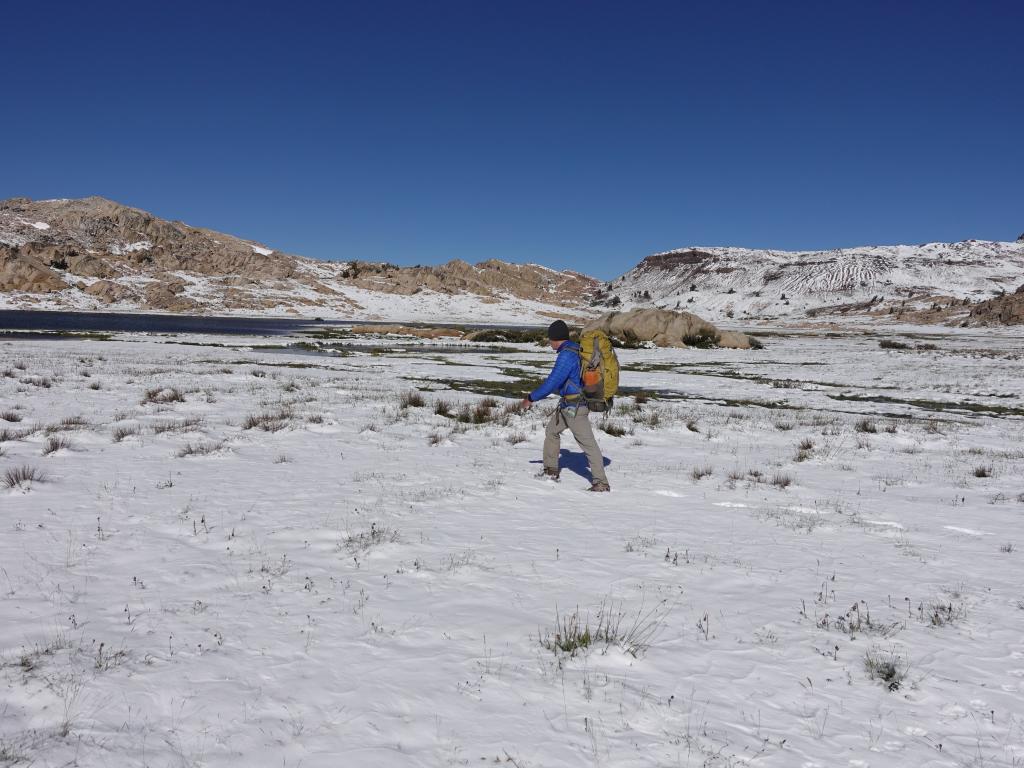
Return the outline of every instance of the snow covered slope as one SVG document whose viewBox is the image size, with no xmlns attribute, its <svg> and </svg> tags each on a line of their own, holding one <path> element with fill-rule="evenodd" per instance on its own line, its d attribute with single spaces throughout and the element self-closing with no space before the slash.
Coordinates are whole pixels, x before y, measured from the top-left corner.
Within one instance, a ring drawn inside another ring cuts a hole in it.
<svg viewBox="0 0 1024 768">
<path fill-rule="evenodd" d="M 651 255 L 630 271 L 603 287 L 597 305 L 626 308 L 645 305 L 673 308 L 678 306 L 713 321 L 726 317 L 741 319 L 799 319 L 833 315 L 885 315 L 927 310 L 938 304 L 935 320 L 953 320 L 959 313 L 947 311 L 954 302 L 960 307 L 1006 292 L 1010 293 L 1024 281 L 1024 242 L 1014 243 L 971 240 L 955 243 L 933 243 L 916 246 L 876 246 L 813 252 L 792 252 L 721 247 L 692 247 Z"/>
</svg>

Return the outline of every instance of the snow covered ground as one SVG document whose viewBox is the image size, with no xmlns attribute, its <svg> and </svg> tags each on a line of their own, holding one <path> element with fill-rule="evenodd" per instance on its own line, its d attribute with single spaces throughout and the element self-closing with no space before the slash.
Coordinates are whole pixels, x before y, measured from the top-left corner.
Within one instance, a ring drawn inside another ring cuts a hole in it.
<svg viewBox="0 0 1024 768">
<path fill-rule="evenodd" d="M 769 335 L 765 350 L 623 350 L 623 386 L 660 394 L 644 403 L 622 396 L 600 436 L 614 493 L 588 494 L 582 455 L 569 437 L 559 485 L 536 481 L 546 406 L 529 412 L 480 407 L 484 393 L 513 394 L 544 373 L 551 353 L 523 346 L 507 353 L 431 348 L 388 354 L 348 349 L 333 357 L 257 347 L 281 340 L 123 336 L 111 340 L 0 340 L 0 476 L 26 468 L 46 476 L 0 492 L 0 765 L 77 766 L 787 766 L 1021 766 L 1024 749 L 1024 339 L 962 333 L 941 338 L 900 338 L 910 349 L 883 350 L 875 336 Z M 563 626 L 576 614 L 591 627 L 590 645 L 573 650 Z M 468 405 L 464 421 L 435 413 L 438 400 Z"/>
<path fill-rule="evenodd" d="M 306 286 L 292 283 L 278 289 L 267 288 L 253 289 L 252 296 L 271 306 L 260 309 L 223 306 L 223 290 L 201 276 L 180 272 L 174 274 L 189 285 L 183 295 L 200 302 L 204 313 L 222 316 L 284 317 L 324 318 L 333 320 L 483 324 L 536 324 L 546 318 L 587 318 L 598 313 L 585 307 L 567 307 L 560 304 L 522 299 L 509 295 L 497 299 L 469 293 L 449 294 L 426 290 L 413 295 L 392 294 L 338 285 L 338 301 L 317 304 L 323 298 Z M 17 292 L 0 292 L 0 309 L 166 314 L 131 301 L 105 303 L 85 292 L 70 289 L 48 294 Z M 154 281 L 145 276 L 119 277 L 119 283 L 141 290 Z M 78 278 L 84 283 L 96 282 L 96 278 Z M 295 305 L 296 298 L 308 303 Z"/>
</svg>

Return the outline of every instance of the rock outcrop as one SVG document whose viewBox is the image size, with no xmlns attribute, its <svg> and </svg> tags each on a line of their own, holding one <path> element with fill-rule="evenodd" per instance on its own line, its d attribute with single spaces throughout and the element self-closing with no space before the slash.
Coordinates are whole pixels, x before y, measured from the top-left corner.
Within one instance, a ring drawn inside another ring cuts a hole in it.
<svg viewBox="0 0 1024 768">
<path fill-rule="evenodd" d="M 636 309 L 626 312 L 613 312 L 605 314 L 585 327 L 583 331 L 599 328 L 615 338 L 627 343 L 650 342 L 661 347 L 715 346 L 742 349 L 760 348 L 761 344 L 754 338 L 740 332 L 722 331 L 712 324 L 688 312 L 657 309 Z"/>
<path fill-rule="evenodd" d="M 34 293 L 44 293 L 63 290 L 68 286 L 53 269 L 35 257 L 17 250 L 10 249 L 0 245 L 0 291 L 22 291 Z"/>
<path fill-rule="evenodd" d="M 965 323 L 969 325 L 991 326 L 998 325 L 1017 325 L 1024 324 L 1024 283 L 1014 293 L 1001 295 L 985 301 L 973 306 Z"/>
</svg>

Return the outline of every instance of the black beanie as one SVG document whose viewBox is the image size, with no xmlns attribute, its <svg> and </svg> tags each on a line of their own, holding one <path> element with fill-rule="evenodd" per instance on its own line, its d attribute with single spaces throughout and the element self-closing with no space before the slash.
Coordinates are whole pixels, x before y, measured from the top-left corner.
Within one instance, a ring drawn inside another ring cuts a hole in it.
<svg viewBox="0 0 1024 768">
<path fill-rule="evenodd" d="M 548 327 L 548 339 L 554 341 L 562 341 L 570 339 L 569 329 L 566 323 L 561 320 L 557 320 Z"/>
</svg>

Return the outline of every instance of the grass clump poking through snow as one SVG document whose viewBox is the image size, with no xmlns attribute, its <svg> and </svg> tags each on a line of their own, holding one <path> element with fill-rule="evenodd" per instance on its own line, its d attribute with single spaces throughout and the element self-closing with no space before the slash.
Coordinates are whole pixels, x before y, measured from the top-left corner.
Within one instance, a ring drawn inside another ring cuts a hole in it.
<svg viewBox="0 0 1024 768">
<path fill-rule="evenodd" d="M 855 431 L 862 433 L 868 433 L 873 434 L 877 433 L 877 425 L 869 419 L 863 418 L 855 423 L 854 427 Z"/>
<path fill-rule="evenodd" d="M 714 471 L 712 467 L 708 465 L 694 467 L 691 472 L 691 477 L 694 482 L 698 482 L 703 478 L 712 475 Z"/>
<path fill-rule="evenodd" d="M 66 437 L 60 436 L 48 437 L 42 448 L 42 455 L 46 456 L 61 450 L 70 450 L 72 445 L 70 441 Z"/>
<path fill-rule="evenodd" d="M 21 431 L 4 428 L 0 430 L 0 443 L 19 441 L 25 437 L 25 433 Z"/>
<path fill-rule="evenodd" d="M 47 481 L 46 475 L 42 472 L 34 467 L 28 465 L 24 465 L 19 467 L 10 468 L 6 470 L 0 480 L 0 486 L 7 489 L 26 488 L 30 487 L 32 483 L 43 483 Z"/>
<path fill-rule="evenodd" d="M 223 448 L 223 443 L 213 443 L 211 442 L 194 444 L 190 442 L 177 451 L 176 456 L 180 458 L 184 458 L 192 456 L 206 456 L 217 452 Z"/>
<path fill-rule="evenodd" d="M 895 691 L 899 689 L 906 677 L 908 671 L 906 662 L 893 650 L 876 649 L 866 652 L 865 659 L 865 669 L 870 679 L 881 681 L 889 691 Z"/>
<path fill-rule="evenodd" d="M 460 407 L 455 416 L 456 420 L 461 423 L 481 425 L 495 420 L 492 411 L 498 404 L 497 400 L 492 397 L 486 397 L 480 401 L 474 406 L 467 403 Z"/>
<path fill-rule="evenodd" d="M 63 431 L 71 431 L 79 429 L 84 429 L 90 426 L 88 422 L 81 416 L 70 416 L 62 419 L 57 423 L 46 427 L 44 431 L 48 435 Z"/>
<path fill-rule="evenodd" d="M 592 626 L 589 616 L 581 616 L 578 606 L 574 611 L 561 614 L 556 610 L 555 629 L 539 635 L 541 645 L 557 654 L 565 654 L 572 657 L 585 652 L 591 647 L 601 646 L 604 652 L 611 646 L 617 646 L 632 657 L 638 657 L 646 651 L 660 628 L 664 617 L 665 601 L 661 601 L 652 609 L 645 611 L 642 607 L 633 618 L 627 621 L 627 613 L 609 601 L 605 601 L 600 605 Z"/>
<path fill-rule="evenodd" d="M 342 546 L 351 553 L 364 552 L 379 544 L 397 542 L 401 539 L 398 531 L 386 526 L 380 526 L 374 521 L 368 529 L 355 534 L 347 535 L 342 542 Z"/>
<path fill-rule="evenodd" d="M 14 410 L 8 410 L 0 413 L 0 419 L 12 423 L 17 423 L 22 421 L 22 416 Z"/>
<path fill-rule="evenodd" d="M 128 437 L 140 434 L 140 428 L 135 425 L 128 425 L 126 426 L 120 426 L 115 428 L 112 433 L 113 442 L 119 443 Z"/>
<path fill-rule="evenodd" d="M 974 468 L 973 473 L 974 477 L 979 478 L 987 478 L 992 477 L 993 473 L 993 468 L 990 466 L 984 465 L 980 465 Z"/>
<path fill-rule="evenodd" d="M 152 403 L 159 404 L 164 404 L 176 402 L 185 402 L 183 394 L 176 388 L 158 387 L 146 390 L 141 401 L 142 404 Z"/>
<path fill-rule="evenodd" d="M 418 390 L 413 389 L 400 394 L 399 399 L 399 404 L 400 408 L 405 409 L 413 407 L 418 408 L 424 407 L 426 404 L 424 397 Z"/>
<path fill-rule="evenodd" d="M 782 489 L 788 488 L 792 483 L 793 481 L 791 476 L 787 474 L 775 474 L 771 480 L 771 484 Z"/>
<path fill-rule="evenodd" d="M 203 418 L 194 416 L 175 421 L 166 421 L 157 423 L 153 425 L 152 429 L 155 434 L 174 433 L 190 431 L 197 429 L 203 424 Z"/>
<path fill-rule="evenodd" d="M 815 447 L 815 443 L 809 438 L 805 438 L 797 445 L 797 452 L 794 458 L 795 462 L 801 462 L 805 461 L 811 457 Z"/>
<path fill-rule="evenodd" d="M 439 416 L 446 417 L 450 417 L 452 414 L 452 405 L 450 401 L 443 399 L 438 399 L 434 404 L 434 413 Z"/>
<path fill-rule="evenodd" d="M 611 420 L 603 420 L 598 424 L 599 428 L 607 434 L 614 437 L 621 437 L 627 435 L 627 430 L 623 426 L 616 422 Z"/>
<path fill-rule="evenodd" d="M 268 432 L 276 432 L 281 430 L 288 426 L 292 414 L 284 409 L 276 412 L 267 412 L 256 414 L 251 414 L 246 417 L 242 424 L 242 429 L 247 430 L 256 428 Z"/>
</svg>

